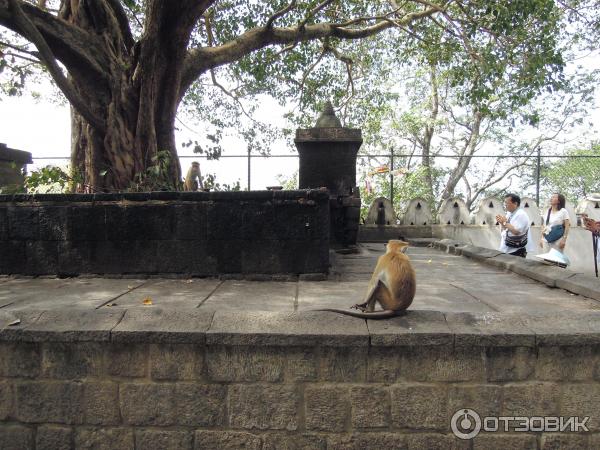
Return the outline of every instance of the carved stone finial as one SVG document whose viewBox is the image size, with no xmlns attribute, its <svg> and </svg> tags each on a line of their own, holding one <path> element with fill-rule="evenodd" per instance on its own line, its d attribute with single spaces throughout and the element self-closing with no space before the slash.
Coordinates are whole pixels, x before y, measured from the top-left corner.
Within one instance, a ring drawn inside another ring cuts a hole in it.
<svg viewBox="0 0 600 450">
<path fill-rule="evenodd" d="M 330 101 L 327 101 L 322 112 L 317 120 L 315 128 L 341 128 L 342 126 L 341 122 L 336 116 L 332 105 Z"/>
</svg>

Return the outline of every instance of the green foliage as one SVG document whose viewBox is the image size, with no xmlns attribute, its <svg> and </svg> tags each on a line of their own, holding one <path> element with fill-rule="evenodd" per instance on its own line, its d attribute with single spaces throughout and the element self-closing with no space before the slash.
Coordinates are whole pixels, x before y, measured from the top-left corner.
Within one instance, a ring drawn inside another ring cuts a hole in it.
<svg viewBox="0 0 600 450">
<path fill-rule="evenodd" d="M 163 150 L 158 151 L 156 155 L 152 157 L 152 163 L 144 172 L 136 174 L 132 183 L 127 191 L 134 192 L 163 191 L 174 191 L 183 189 L 180 181 L 176 184 L 172 183 L 170 176 L 171 161 L 169 151 Z"/>
<path fill-rule="evenodd" d="M 25 177 L 25 186 L 28 193 L 59 193 L 72 192 L 74 183 L 77 183 L 78 177 L 70 174 L 62 168 L 57 166 L 48 165 L 38 170 L 32 171 L 29 175 Z"/>
<path fill-rule="evenodd" d="M 561 193 L 566 196 L 569 201 L 575 204 L 580 200 L 595 192 L 600 192 L 600 144 L 594 144 L 591 149 L 583 150 L 578 149 L 570 151 L 562 158 L 553 159 L 547 162 L 541 172 L 541 198 L 549 198 L 554 193 Z"/>
<path fill-rule="evenodd" d="M 209 174 L 200 177 L 202 182 L 203 188 L 208 189 L 212 191 L 240 191 L 241 189 L 240 182 L 239 178 L 235 183 L 231 184 L 221 184 L 216 181 L 216 176 L 213 172 L 213 174 Z"/>
<path fill-rule="evenodd" d="M 198 141 L 184 143 L 183 147 L 216 159 L 221 155 L 223 138 L 229 134 L 241 137 L 253 153 L 268 153 L 271 142 L 282 136 L 282 131 L 271 117 L 263 121 L 255 120 L 261 103 L 267 97 L 274 99 L 287 110 L 287 133 L 298 126 L 312 125 L 323 102 L 331 98 L 344 125 L 363 128 L 366 150 L 379 152 L 400 147 L 417 154 L 425 127 L 433 127 L 445 140 L 444 147 L 438 142 L 433 154 L 445 147 L 457 154 L 468 133 L 469 119 L 475 111 L 485 114 L 489 141 L 502 147 L 516 132 L 515 121 L 538 127 L 544 116 L 528 105 L 543 93 L 554 94 L 568 84 L 563 69 L 568 48 L 576 41 L 598 36 L 598 10 L 595 0 L 483 0 L 453 1 L 441 0 L 396 2 L 400 8 L 392 14 L 390 3 L 359 0 L 327 2 L 315 14 L 311 13 L 323 0 L 302 1 L 275 22 L 277 27 L 294 27 L 301 23 L 345 22 L 359 17 L 372 19 L 347 24 L 351 28 L 365 27 L 380 22 L 373 18 L 383 14 L 392 19 L 403 17 L 433 4 L 446 10 L 437 14 L 365 39 L 348 41 L 334 38 L 295 43 L 290 46 L 272 44 L 201 76 L 185 94 L 182 112 L 187 113 L 202 125 Z M 245 32 L 265 25 L 269 17 L 291 3 L 287 0 L 264 2 L 241 0 L 214 1 L 195 28 L 189 47 L 220 46 L 234 41 Z M 10 42 L 11 47 L 0 46 L 0 88 L 8 95 L 18 95 L 37 66 L 26 59 L 35 55 L 35 48 L 12 33 L 0 29 L 0 42 Z M 137 175 L 131 189 L 143 190 L 179 188 L 163 181 L 168 164 L 158 158 L 144 173 Z M 453 116 L 431 118 L 430 82 L 427 71 L 431 66 L 436 70 L 440 85 L 446 94 L 446 105 Z M 148 1 L 123 0 L 135 39 L 142 35 Z M 493 120 L 501 121 L 500 130 L 489 128 Z M 54 1 L 48 13 L 56 14 L 58 2 Z M 522 148 L 522 142 L 509 147 Z"/>
<path fill-rule="evenodd" d="M 284 175 L 280 174 L 276 176 L 278 183 L 282 186 L 283 190 L 295 190 L 299 189 L 299 171 L 295 171 L 290 178 Z"/>
</svg>

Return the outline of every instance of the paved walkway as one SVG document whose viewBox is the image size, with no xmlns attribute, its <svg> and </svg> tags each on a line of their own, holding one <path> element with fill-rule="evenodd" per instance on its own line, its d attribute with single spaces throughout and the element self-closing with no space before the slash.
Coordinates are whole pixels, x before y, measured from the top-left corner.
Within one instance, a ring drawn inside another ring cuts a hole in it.
<svg viewBox="0 0 600 450">
<path fill-rule="evenodd" d="M 384 244 L 361 244 L 361 254 L 345 255 L 335 254 L 330 280 L 326 281 L 271 282 L 206 279 L 118 279 L 96 278 L 52 279 L 0 278 L 0 308 L 5 311 L 39 310 L 112 308 L 117 309 L 150 308 L 154 306 L 165 308 L 214 310 L 299 311 L 327 307 L 345 308 L 362 300 L 369 279 L 377 259 L 384 251 Z M 600 310 L 600 302 L 559 289 L 553 289 L 531 279 L 485 265 L 465 257 L 447 254 L 433 248 L 411 247 L 408 252 L 417 274 L 417 293 L 411 309 L 432 310 L 447 312 L 480 312 L 491 311 L 529 313 Z M 152 305 L 144 304 L 146 299 L 151 301 Z"/>
</svg>

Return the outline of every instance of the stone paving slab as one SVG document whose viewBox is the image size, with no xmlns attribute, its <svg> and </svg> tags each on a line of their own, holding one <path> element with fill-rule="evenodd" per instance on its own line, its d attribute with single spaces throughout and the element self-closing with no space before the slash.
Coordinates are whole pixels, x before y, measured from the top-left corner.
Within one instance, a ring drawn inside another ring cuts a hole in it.
<svg viewBox="0 0 600 450">
<path fill-rule="evenodd" d="M 557 313 L 543 313 L 523 315 L 522 320 L 525 325 L 535 333 L 537 345 L 545 346 L 556 345 L 554 346 L 569 345 L 591 345 L 600 343 L 600 311 L 579 313 L 570 311 L 565 311 Z"/>
<path fill-rule="evenodd" d="M 290 346 L 324 346 L 365 347 L 369 345 L 369 332 L 365 320 L 350 317 L 335 313 L 311 311 L 284 313 L 286 312 L 246 312 L 242 314 L 231 311 L 216 311 L 210 328 L 206 334 L 206 344 L 211 345 L 243 345 Z"/>
<path fill-rule="evenodd" d="M 201 309 L 248 311 L 258 310 L 267 311 L 282 311 L 293 312 L 296 298 L 297 283 L 293 282 L 249 281 L 226 281 L 201 305 Z"/>
<path fill-rule="evenodd" d="M 197 308 L 222 282 L 216 279 L 194 279 L 184 280 L 174 279 L 172 280 L 151 280 L 137 288 L 127 293 L 114 302 L 116 307 L 127 308 L 145 308 L 143 302 L 145 298 L 151 298 L 153 305 L 165 308 Z"/>
<path fill-rule="evenodd" d="M 128 343 L 139 342 L 178 343 L 191 343 L 204 344 L 206 340 L 205 333 L 209 328 L 213 318 L 214 312 L 197 309 L 167 309 L 150 306 L 143 308 L 128 309 L 118 324 L 111 332 L 111 341 Z"/>
<path fill-rule="evenodd" d="M 472 295 L 448 283 L 426 284 L 421 284 L 417 283 L 417 289 L 416 294 L 410 309 L 421 309 L 439 311 L 451 311 L 455 312 L 468 311 L 489 311 L 494 309 L 479 300 Z"/>
<path fill-rule="evenodd" d="M 144 284 L 148 280 L 89 278 L 55 279 L 35 279 L 17 278 L 0 285 L 0 307 L 14 310 L 34 308 L 44 310 L 70 308 L 81 308 L 88 309 L 99 308 L 104 304 Z"/>
<path fill-rule="evenodd" d="M 298 310 L 305 310 L 325 308 L 339 308 L 346 309 L 355 304 L 363 301 L 366 294 L 367 285 L 364 281 L 343 282 L 326 281 L 322 282 L 299 282 L 298 291 Z"/>
<path fill-rule="evenodd" d="M 581 274 L 576 274 L 571 277 L 556 280 L 556 286 L 574 293 L 592 298 L 596 300 L 600 301 L 600 280 L 597 278 Z"/>
<path fill-rule="evenodd" d="M 386 320 L 368 320 L 367 324 L 371 340 L 371 346 L 409 346 L 452 345 L 454 337 L 445 319 L 444 314 L 438 311 L 415 310 L 409 309 L 405 315 Z"/>
<path fill-rule="evenodd" d="M 23 331 L 36 322 L 43 313 L 43 311 L 35 310 L 13 311 L 4 309 L 0 309 L 0 340 L 10 341 L 19 339 Z"/>
<path fill-rule="evenodd" d="M 110 332 L 117 325 L 126 311 L 110 310 L 84 310 L 80 309 L 68 310 L 58 310 L 44 311 L 35 322 L 23 329 L 20 335 L 20 340 L 34 342 L 69 342 L 92 341 L 98 342 L 110 340 Z"/>
<path fill-rule="evenodd" d="M 495 284 L 478 286 L 474 284 L 460 284 L 455 285 L 460 286 L 472 295 L 480 299 L 497 311 L 527 314 L 545 311 L 560 311 L 571 310 L 575 311 L 600 310 L 600 303 L 588 298 L 577 296 L 561 290 L 552 289 L 543 285 L 513 284 L 508 283 L 503 285 Z"/>
<path fill-rule="evenodd" d="M 454 343 L 457 347 L 461 346 L 510 347 L 514 346 L 523 347 L 534 347 L 536 343 L 534 335 L 521 319 L 522 315 L 496 312 L 474 313 L 444 313 L 447 323 L 454 336 Z"/>
</svg>

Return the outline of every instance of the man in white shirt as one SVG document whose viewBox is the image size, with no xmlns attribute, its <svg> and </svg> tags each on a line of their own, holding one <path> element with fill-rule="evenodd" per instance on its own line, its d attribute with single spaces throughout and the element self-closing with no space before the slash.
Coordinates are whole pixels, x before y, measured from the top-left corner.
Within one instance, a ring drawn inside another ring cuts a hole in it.
<svg viewBox="0 0 600 450">
<path fill-rule="evenodd" d="M 520 208 L 521 198 L 515 194 L 506 194 L 504 201 L 505 208 L 507 211 L 507 216 L 497 215 L 496 220 L 501 226 L 501 239 L 499 251 L 510 254 L 514 256 L 526 257 L 528 249 L 533 248 L 530 227 L 530 220 L 526 212 Z M 507 245 L 507 236 L 509 241 L 512 245 Z M 513 245 L 517 242 L 517 246 Z"/>
</svg>

